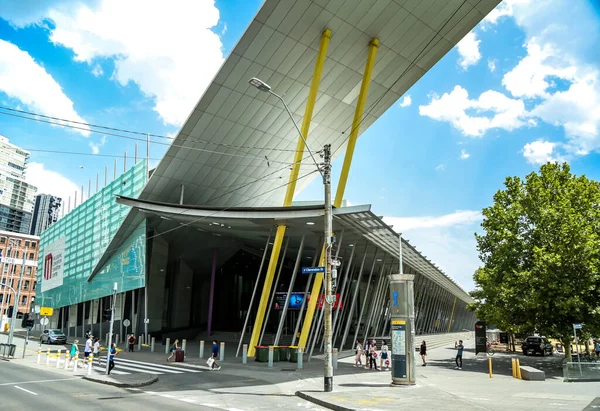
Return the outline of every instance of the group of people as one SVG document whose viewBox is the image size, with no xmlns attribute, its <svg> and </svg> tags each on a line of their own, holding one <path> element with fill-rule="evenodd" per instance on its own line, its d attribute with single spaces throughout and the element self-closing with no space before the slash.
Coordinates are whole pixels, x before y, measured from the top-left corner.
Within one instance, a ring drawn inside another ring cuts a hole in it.
<svg viewBox="0 0 600 411">
<path fill-rule="evenodd" d="M 390 361 L 388 357 L 388 347 L 385 341 L 382 341 L 381 350 L 379 354 L 376 340 L 366 340 L 364 346 L 360 340 L 356 340 L 355 362 L 354 367 L 362 366 L 362 357 L 365 356 L 365 363 L 364 368 L 367 369 L 383 370 L 384 366 L 389 369 L 390 365 Z M 377 359 L 379 356 L 379 368 L 377 368 Z"/>
<path fill-rule="evenodd" d="M 221 366 L 217 363 L 217 359 L 219 356 L 219 345 L 217 341 L 213 339 L 212 344 L 211 355 L 207 361 L 207 363 L 211 370 L 220 370 Z M 172 358 L 176 356 L 176 352 L 180 350 L 179 341 L 177 338 L 171 345 L 170 355 L 167 358 L 167 362 L 171 361 Z"/>
</svg>

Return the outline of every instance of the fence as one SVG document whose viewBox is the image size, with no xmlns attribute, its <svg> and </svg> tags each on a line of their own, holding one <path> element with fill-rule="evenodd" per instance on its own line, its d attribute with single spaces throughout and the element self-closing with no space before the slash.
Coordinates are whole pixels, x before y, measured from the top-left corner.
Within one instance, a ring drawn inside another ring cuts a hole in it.
<svg viewBox="0 0 600 411">
<path fill-rule="evenodd" d="M 7 358 L 12 357 L 14 358 L 14 356 L 16 349 L 16 345 L 12 344 L 10 344 L 0 343 L 0 358 L 9 359 Z"/>
<path fill-rule="evenodd" d="M 563 365 L 563 374 L 565 382 L 590 381 L 600 381 L 600 362 L 565 362 Z"/>
</svg>

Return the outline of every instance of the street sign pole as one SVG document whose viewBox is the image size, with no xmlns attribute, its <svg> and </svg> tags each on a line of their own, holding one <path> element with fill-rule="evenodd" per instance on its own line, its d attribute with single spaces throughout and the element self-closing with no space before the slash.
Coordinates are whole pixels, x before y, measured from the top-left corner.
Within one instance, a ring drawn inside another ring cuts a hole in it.
<svg viewBox="0 0 600 411">
<path fill-rule="evenodd" d="M 578 362 L 580 373 L 580 375 L 582 375 L 581 362 L 579 348 L 578 339 L 576 330 L 582 328 L 582 324 L 573 324 L 574 337 L 576 348 L 576 349 L 578 356 Z"/>
<path fill-rule="evenodd" d="M 117 284 L 115 281 L 113 288 L 113 296 L 111 304 L 111 316 L 109 329 L 108 348 L 107 356 L 106 361 L 106 374 L 108 375 L 109 371 L 110 357 L 112 345 L 112 339 L 114 319 L 115 304 L 116 300 L 117 288 Z"/>
</svg>

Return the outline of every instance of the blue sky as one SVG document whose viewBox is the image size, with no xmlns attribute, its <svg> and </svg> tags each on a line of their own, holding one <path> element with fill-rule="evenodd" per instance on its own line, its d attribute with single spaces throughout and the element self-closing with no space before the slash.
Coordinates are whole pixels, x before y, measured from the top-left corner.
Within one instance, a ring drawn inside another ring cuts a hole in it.
<svg viewBox="0 0 600 411">
<path fill-rule="evenodd" d="M 482 208 L 488 206 L 507 175 L 524 176 L 546 161 L 568 161 L 576 173 L 600 180 L 598 149 L 600 145 L 600 54 L 596 48 L 600 35 L 600 2 L 596 0 L 506 0 L 451 51 L 359 139 L 345 198 L 354 204 L 371 203 L 373 208 L 464 288 L 472 289 L 472 272 L 479 265 L 473 233 L 479 229 Z M 0 3 L 0 105 L 88 123 L 166 135 L 175 133 L 262 3 L 258 0 L 179 1 L 53 0 L 46 2 L 7 0 Z M 85 124 L 79 132 L 0 114 L 0 133 L 32 153 L 27 178 L 44 192 L 67 196 L 99 175 L 102 184 L 105 166 L 112 172 L 114 155 L 133 155 L 135 141 L 86 132 Z M 320 181 L 316 180 L 295 199 L 302 200 L 322 198 Z M 168 146 L 152 144 L 151 158 L 159 159 Z M 70 151 L 96 155 L 63 155 L 39 150 Z M 341 161 L 334 162 L 334 183 L 338 178 Z M 140 141 L 140 156 L 145 155 L 145 143 Z"/>
</svg>

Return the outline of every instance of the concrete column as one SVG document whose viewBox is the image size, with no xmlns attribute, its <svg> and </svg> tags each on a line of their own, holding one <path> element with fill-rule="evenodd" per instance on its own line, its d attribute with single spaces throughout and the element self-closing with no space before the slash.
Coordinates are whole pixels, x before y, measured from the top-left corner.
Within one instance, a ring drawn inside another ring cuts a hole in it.
<svg viewBox="0 0 600 411">
<path fill-rule="evenodd" d="M 209 298 L 208 321 L 207 330 L 208 336 L 211 336 L 212 328 L 212 318 L 213 310 L 214 294 L 215 280 L 217 260 L 217 248 L 213 248 L 212 253 L 211 281 L 210 286 Z M 182 186 L 182 197 L 183 195 L 183 184 Z"/>
</svg>

